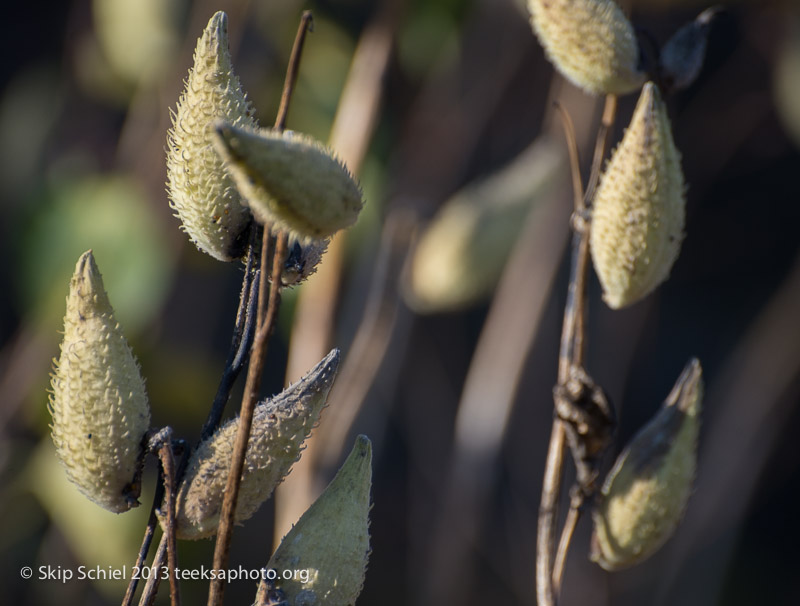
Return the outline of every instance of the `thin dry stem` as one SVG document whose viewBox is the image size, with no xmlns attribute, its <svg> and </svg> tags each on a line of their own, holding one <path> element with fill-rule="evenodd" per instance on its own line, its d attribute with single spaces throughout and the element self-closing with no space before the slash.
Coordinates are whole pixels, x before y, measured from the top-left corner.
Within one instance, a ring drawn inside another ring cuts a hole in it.
<svg viewBox="0 0 800 606">
<path fill-rule="evenodd" d="M 272 261 L 272 276 L 276 276 L 267 292 L 267 280 L 262 280 L 259 290 L 259 303 L 258 322 L 255 335 L 232 457 L 220 518 L 214 555 L 214 568 L 218 570 L 227 568 L 235 512 L 246 452 L 251 430 L 254 411 L 257 400 L 268 343 L 275 326 L 280 303 L 279 284 L 282 266 L 287 253 L 287 235 L 283 232 L 276 237 L 274 254 L 270 258 L 269 233 L 265 230 L 263 241 L 261 265 L 261 276 L 269 275 L 269 262 Z M 211 582 L 208 602 L 209 606 L 221 606 L 224 594 L 225 579 L 217 577 Z"/>
<path fill-rule="evenodd" d="M 556 596 L 560 595 L 561 586 L 563 577 L 564 566 L 574 532 L 580 517 L 581 510 L 577 507 L 571 506 L 567 514 L 555 558 L 552 576 L 553 591 Z"/>
<path fill-rule="evenodd" d="M 583 194 L 583 188 L 580 165 L 580 160 L 577 139 L 575 132 L 574 124 L 570 115 L 561 103 L 557 101 L 553 104 L 561 118 L 564 130 L 570 162 L 571 175 L 573 187 L 574 205 L 575 212 L 579 212 L 584 209 Z"/>
<path fill-rule="evenodd" d="M 280 301 L 280 276 L 288 248 L 288 235 L 280 232 L 275 237 L 274 253 L 270 259 L 270 230 L 265 228 L 262 242 L 261 279 L 259 287 L 258 318 L 245 387 L 229 473 L 221 511 L 213 562 L 214 568 L 218 570 L 227 568 L 234 519 L 245 456 L 252 426 L 253 415 L 260 386 L 268 342 L 275 327 Z M 312 27 L 313 21 L 310 11 L 305 11 L 301 18 L 288 66 L 280 106 L 275 123 L 275 130 L 282 130 L 285 126 L 292 94 L 297 77 L 302 50 L 306 34 Z M 226 579 L 218 577 L 211 581 L 207 606 L 222 606 Z M 274 277 L 268 290 L 268 275 Z M 270 260 L 272 265 L 270 274 Z"/>
<path fill-rule="evenodd" d="M 170 585 L 170 600 L 172 606 L 180 606 L 180 591 L 176 576 L 178 564 L 175 514 L 176 516 L 176 471 L 172 449 L 171 431 L 167 433 L 170 439 L 165 440 L 159 449 L 159 457 L 161 461 L 163 472 L 164 485 L 166 497 L 167 520 L 165 533 L 167 538 L 167 555 L 169 571 L 168 573 Z"/>
<path fill-rule="evenodd" d="M 158 519 L 155 512 L 163 496 L 162 489 L 157 491 L 151 509 L 141 546 L 135 563 L 133 567 L 134 570 L 141 570 L 145 561 L 158 523 Z M 138 575 L 132 575 L 122 601 L 121 606 L 132 606 L 134 597 L 138 584 Z"/>
<path fill-rule="evenodd" d="M 167 536 L 163 533 L 153 561 L 151 566 L 150 575 L 146 583 L 139 602 L 139 606 L 152 606 L 155 601 L 160 583 L 161 577 L 161 571 L 165 563 L 167 548 Z"/>
<path fill-rule="evenodd" d="M 565 307 L 559 356 L 558 377 L 558 386 L 565 387 L 572 369 L 582 367 L 584 358 L 586 291 L 588 256 L 589 223 L 584 215 L 590 203 L 598 181 L 602 160 L 605 154 L 608 136 L 616 114 L 616 97 L 610 94 L 606 99 L 599 131 L 597 136 L 587 192 L 575 191 L 574 202 L 572 258 L 567 300 Z M 580 517 L 580 503 L 571 502 L 567 522 L 562 532 L 557 557 L 554 561 L 555 535 L 559 497 L 563 473 L 566 431 L 563 421 L 554 417 L 545 469 L 538 521 L 536 571 L 538 606 L 553 606 L 557 603 L 564 566 L 575 527 Z M 564 124 L 571 155 L 573 154 L 574 140 L 570 120 L 566 119 Z M 580 177 L 573 174 L 573 184 L 580 184 Z M 573 158 L 573 172 L 577 165 Z"/>
<path fill-rule="evenodd" d="M 552 579 L 552 564 L 557 514 L 558 498 L 563 472 L 565 436 L 564 423 L 556 418 L 552 427 L 546 462 L 538 520 L 536 569 L 537 601 L 538 606 L 555 606 L 554 589 Z"/>
<path fill-rule="evenodd" d="M 311 11 L 308 10 L 303 12 L 290 57 L 279 107 L 275 124 L 275 130 L 283 130 L 288 116 L 289 107 L 297 78 L 302 51 L 306 35 L 309 31 L 313 32 L 313 19 Z"/>
<path fill-rule="evenodd" d="M 353 174 L 358 174 L 372 138 L 383 98 L 384 78 L 389 62 L 404 0 L 385 0 L 371 22 L 360 37 L 340 99 L 330 136 L 329 143 Z M 343 273 L 347 231 L 336 234 L 329 244 L 325 259 L 312 279 L 299 291 L 294 312 L 287 364 L 286 381 L 296 379 L 329 351 L 336 314 L 336 303 Z M 360 408 L 363 390 L 356 388 L 354 397 L 339 398 L 335 395 L 344 383 L 339 379 L 331 395 L 331 401 L 336 397 L 336 406 L 329 408 L 326 420 L 307 441 L 305 454 L 293 467 L 291 475 L 275 490 L 275 546 L 319 494 L 322 486 L 316 486 L 321 462 L 337 458 L 342 445 L 338 438 L 347 435 L 351 419 Z M 354 346 L 340 370 L 340 377 L 344 377 L 360 334 L 367 329 L 375 342 L 387 331 L 374 332 L 373 322 L 366 328 L 363 321 L 353 341 Z M 369 352 L 374 366 L 380 366 L 384 351 Z M 332 456 L 324 443 L 332 444 L 338 454 Z M 368 368 L 366 380 L 371 383 L 374 374 Z M 345 407 L 354 414 L 345 414 L 341 405 Z"/>
</svg>

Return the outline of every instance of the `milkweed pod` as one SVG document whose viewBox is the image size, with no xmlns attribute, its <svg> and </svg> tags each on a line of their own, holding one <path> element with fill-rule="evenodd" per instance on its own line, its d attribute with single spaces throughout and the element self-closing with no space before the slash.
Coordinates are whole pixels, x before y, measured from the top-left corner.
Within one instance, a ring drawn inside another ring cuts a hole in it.
<svg viewBox="0 0 800 606">
<path fill-rule="evenodd" d="M 624 94 L 634 91 L 644 82 L 644 74 L 639 67 L 639 49 L 632 25 L 614 0 L 527 0 L 533 28 L 548 57 L 562 75 L 577 86 L 592 94 Z"/>
<path fill-rule="evenodd" d="M 85 496 L 109 511 L 120 513 L 138 505 L 143 454 L 142 441 L 150 423 L 150 411 L 143 380 L 137 363 L 115 317 L 92 253 L 88 251 L 80 257 L 70 284 L 60 356 L 55 364 L 49 408 L 52 416 L 51 432 L 57 455 L 69 478 Z"/>
<path fill-rule="evenodd" d="M 607 477 L 601 492 L 601 497 L 593 512 L 594 529 L 591 558 L 606 570 L 613 571 L 631 566 L 645 559 L 657 551 L 674 532 L 683 514 L 690 495 L 696 467 L 696 446 L 702 397 L 702 370 L 698 360 L 691 359 L 658 413 L 646 426 L 639 431 L 620 455 Z"/>
<path fill-rule="evenodd" d="M 668 91 L 675 91 L 687 88 L 695 81 L 701 70 L 705 58 L 708 36 L 712 20 L 721 9 L 718 7 L 712 7 L 701 12 L 694 21 L 680 28 L 669 40 L 661 50 L 659 58 L 659 67 L 662 79 Z"/>
<path fill-rule="evenodd" d="M 300 518 L 283 540 L 267 565 L 270 570 L 305 570 L 309 575 L 303 579 L 295 578 L 284 580 L 279 576 L 274 583 L 283 593 L 290 604 L 310 606 L 342 606 L 354 604 L 362 589 L 369 555 L 369 498 L 371 486 L 371 441 L 361 434 L 356 440 L 353 450 L 337 474 L 323 493 Z"/>
<path fill-rule="evenodd" d="M 360 187 L 344 165 L 323 145 L 311 137 L 293 132 L 264 129 L 240 128 L 235 124 L 217 123 L 215 140 L 216 147 L 254 216 L 259 222 L 288 230 L 290 235 L 303 242 L 325 238 L 355 223 L 363 205 Z"/>
<path fill-rule="evenodd" d="M 281 284 L 284 286 L 293 286 L 301 283 L 316 271 L 317 266 L 328 247 L 329 243 L 328 239 L 322 240 L 312 240 L 306 243 L 295 241 L 290 245 L 289 252 L 285 261 L 281 277 Z"/>
<path fill-rule="evenodd" d="M 550 199 L 566 175 L 566 155 L 561 144 L 548 137 L 538 139 L 508 165 L 482 181 L 464 188 L 443 204 L 419 238 L 403 278 L 402 291 L 407 304 L 418 313 L 449 311 L 469 306 L 489 296 L 495 288 L 505 265 L 529 215 L 547 207 Z"/>
<path fill-rule="evenodd" d="M 613 154 L 594 197 L 590 237 L 591 252 L 594 266 L 602 286 L 604 299 L 611 308 L 618 309 L 640 300 L 666 280 L 679 252 L 684 235 L 685 205 L 685 188 L 679 153 L 675 146 L 666 109 L 656 86 L 648 82 L 644 87 L 631 121 L 620 144 Z"/>
<path fill-rule="evenodd" d="M 234 73 L 228 48 L 227 17 L 224 12 L 217 12 L 211 19 L 199 40 L 194 55 L 194 65 L 190 72 L 176 109 L 172 114 L 172 129 L 168 132 L 167 151 L 168 189 L 171 205 L 182 222 L 184 230 L 199 249 L 219 260 L 228 261 L 238 258 L 243 254 L 252 217 L 248 209 L 242 204 L 240 195 L 212 146 L 213 123 L 220 118 L 234 125 L 254 127 L 253 109 L 246 97 L 238 78 Z"/>
<path fill-rule="evenodd" d="M 298 382 L 286 388 L 282 393 L 259 404 L 255 408 L 250 437 L 245 458 L 234 521 L 240 522 L 250 518 L 270 495 L 275 487 L 288 473 L 293 463 L 299 458 L 302 444 L 317 421 L 333 384 L 339 361 L 339 350 L 333 350 Z M 219 428 L 214 434 L 199 445 L 190 458 L 185 475 L 178 489 L 176 500 L 177 538 L 194 540 L 214 535 L 217 529 L 239 421 L 238 416 Z"/>
</svg>

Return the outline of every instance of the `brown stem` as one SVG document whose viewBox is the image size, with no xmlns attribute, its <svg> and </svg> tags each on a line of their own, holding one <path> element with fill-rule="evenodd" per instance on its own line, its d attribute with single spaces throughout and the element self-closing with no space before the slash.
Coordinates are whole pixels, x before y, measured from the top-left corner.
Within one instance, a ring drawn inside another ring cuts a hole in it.
<svg viewBox="0 0 800 606">
<path fill-rule="evenodd" d="M 161 500 L 154 499 L 153 503 L 141 546 L 135 563 L 133 569 L 136 570 L 141 570 L 144 565 L 155 531 L 155 528 L 158 523 L 157 517 L 155 512 Z M 134 597 L 138 584 L 138 575 L 132 575 L 124 597 L 121 606 L 132 606 Z"/>
<path fill-rule="evenodd" d="M 547 456 L 538 518 L 537 533 L 536 579 L 537 599 L 538 606 L 555 606 L 554 588 L 552 582 L 553 554 L 557 514 L 558 498 L 563 471 L 565 436 L 564 422 L 554 418 Z"/>
<path fill-rule="evenodd" d="M 155 601 L 160 583 L 162 569 L 165 562 L 167 547 L 167 535 L 163 534 L 150 569 L 150 576 L 147 580 L 139 602 L 139 606 L 152 606 Z"/>
<path fill-rule="evenodd" d="M 213 563 L 213 568 L 219 570 L 227 568 L 234 517 L 247 446 L 249 440 L 253 416 L 261 381 L 269 338 L 274 330 L 280 303 L 279 282 L 281 271 L 287 250 L 287 235 L 282 233 L 277 236 L 274 254 L 270 256 L 269 233 L 265 231 L 262 249 L 261 276 L 275 275 L 267 293 L 267 284 L 270 280 L 262 280 L 259 290 L 259 304 L 258 321 L 251 356 L 228 479 L 222 506 Z M 225 578 L 218 577 L 211 581 L 208 606 L 221 606 L 225 587 Z M 270 260 L 272 261 L 272 274 L 268 273 Z"/>
<path fill-rule="evenodd" d="M 567 300 L 565 307 L 559 355 L 558 386 L 565 387 L 572 369 L 583 365 L 586 303 L 586 284 L 589 250 L 589 223 L 585 210 L 590 207 L 599 177 L 599 172 L 606 148 L 608 136 L 616 114 L 616 97 L 610 94 L 606 99 L 600 128 L 597 136 L 591 170 L 586 193 L 578 190 L 574 192 L 574 200 L 572 257 Z M 575 527 L 582 511 L 577 503 L 571 502 L 569 514 L 559 542 L 558 556 L 554 559 L 555 536 L 559 495 L 563 473 L 566 432 L 563 421 L 554 417 L 545 468 L 537 531 L 536 577 L 538 606 L 556 606 L 564 565 Z M 573 184 L 576 189 L 580 184 L 580 176 L 575 174 L 577 164 L 577 148 L 571 122 L 562 110 L 562 115 L 572 162 Z"/>
<path fill-rule="evenodd" d="M 253 343 L 239 420 L 218 528 L 213 563 L 213 567 L 218 570 L 227 568 L 234 519 L 245 456 L 250 435 L 254 410 L 260 386 L 268 342 L 275 327 L 280 301 L 280 278 L 288 247 L 288 237 L 286 233 L 279 233 L 274 237 L 275 243 L 274 253 L 270 259 L 270 230 L 265 227 L 262 243 L 261 268 L 256 332 Z M 275 130 L 282 130 L 285 125 L 292 94 L 297 77 L 304 40 L 307 32 L 312 30 L 313 20 L 310 11 L 305 11 L 301 18 L 287 69 L 281 101 L 275 123 Z M 212 581 L 209 589 L 208 606 L 222 606 L 226 579 L 217 577 Z M 268 275 L 272 278 L 271 284 L 268 288 Z M 273 266 L 270 274 L 270 260 Z"/>
<path fill-rule="evenodd" d="M 561 536 L 555 558 L 552 576 L 553 591 L 556 596 L 560 595 L 561 586 L 566 559 L 574 532 L 580 517 L 581 509 L 577 506 L 571 505 L 563 527 Z"/>
<path fill-rule="evenodd" d="M 591 206 L 590 202 L 593 200 L 594 194 L 599 180 L 602 161 L 605 155 L 608 141 L 608 136 L 615 120 L 617 107 L 617 97 L 614 95 L 607 95 L 605 102 L 601 122 L 596 141 L 590 176 L 585 194 L 585 200 L 587 200 L 587 206 Z"/>
<path fill-rule="evenodd" d="M 175 497 L 176 481 L 176 471 L 172 448 L 170 430 L 169 439 L 165 440 L 159 449 L 159 456 L 162 465 L 166 498 L 167 520 L 166 526 L 167 546 L 167 555 L 169 571 L 170 593 L 171 606 L 180 606 L 180 591 L 176 576 L 178 564 L 177 553 L 176 526 L 176 501 Z"/>
<path fill-rule="evenodd" d="M 289 106 L 299 70 L 300 60 L 306 35 L 309 31 L 313 33 L 313 17 L 311 11 L 304 11 L 302 15 L 290 57 L 279 107 L 274 127 L 278 130 L 282 130 L 285 126 L 288 115 Z"/>
</svg>

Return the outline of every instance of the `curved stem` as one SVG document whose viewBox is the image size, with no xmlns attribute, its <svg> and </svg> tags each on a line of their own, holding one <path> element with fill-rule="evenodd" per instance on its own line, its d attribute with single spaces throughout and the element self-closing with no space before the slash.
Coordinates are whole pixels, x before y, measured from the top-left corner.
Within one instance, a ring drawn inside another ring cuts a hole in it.
<svg viewBox="0 0 800 606">
<path fill-rule="evenodd" d="M 616 114 L 616 97 L 610 94 L 606 99 L 600 128 L 597 136 L 591 170 L 586 193 L 580 190 L 580 175 L 576 174 L 578 165 L 576 144 L 571 121 L 566 113 L 560 108 L 571 158 L 574 194 L 573 234 L 570 277 L 562 327 L 558 369 L 558 387 L 565 387 L 573 368 L 583 366 L 586 304 L 586 285 L 589 251 L 589 222 L 586 214 L 596 189 L 601 165 L 606 149 L 608 136 Z M 558 504 L 563 473 L 566 432 L 563 421 L 554 417 L 545 468 L 537 529 L 536 577 L 538 606 L 555 606 L 558 600 L 564 564 L 575 528 L 582 510 L 571 503 L 566 524 L 562 532 L 557 555 L 554 559 L 555 538 Z"/>
<path fill-rule="evenodd" d="M 565 431 L 562 420 L 554 419 L 548 450 L 538 519 L 537 530 L 536 585 L 538 606 L 554 606 L 556 602 L 552 578 L 552 564 L 557 516 L 558 498 L 563 472 L 565 437 Z"/>
<path fill-rule="evenodd" d="M 553 588 L 555 595 L 560 595 L 561 586 L 566 559 L 574 532 L 580 517 L 580 508 L 571 503 L 564 525 L 556 554 L 553 568 L 552 579 Z"/>
</svg>

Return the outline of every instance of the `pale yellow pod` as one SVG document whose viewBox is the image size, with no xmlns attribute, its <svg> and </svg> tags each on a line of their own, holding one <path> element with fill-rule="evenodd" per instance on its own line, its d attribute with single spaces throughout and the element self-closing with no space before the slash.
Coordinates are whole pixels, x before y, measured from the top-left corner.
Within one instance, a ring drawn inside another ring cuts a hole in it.
<svg viewBox="0 0 800 606">
<path fill-rule="evenodd" d="M 685 207 L 685 188 L 679 153 L 675 146 L 665 106 L 655 84 L 649 82 L 644 87 L 631 121 L 622 141 L 613 154 L 599 185 L 593 202 L 590 241 L 593 263 L 603 289 L 603 298 L 611 308 L 618 309 L 642 299 L 668 278 L 671 269 L 678 256 L 684 235 Z"/>
<path fill-rule="evenodd" d="M 259 222 L 285 229 L 296 239 L 305 242 L 315 239 L 323 239 L 355 223 L 362 208 L 363 202 L 360 186 L 346 168 L 328 148 L 309 136 L 293 132 L 264 129 L 241 128 L 234 124 L 218 123 L 215 138 L 216 147 L 249 207 Z"/>
<path fill-rule="evenodd" d="M 85 496 L 109 511 L 121 513 L 139 504 L 141 466 L 144 456 L 142 440 L 151 423 L 149 405 L 139 367 L 117 322 L 91 251 L 80 257 L 70 284 L 60 357 L 55 363 L 49 407 L 52 417 L 51 432 L 57 455 L 69 478 Z"/>
<path fill-rule="evenodd" d="M 696 467 L 696 447 L 703 390 L 701 365 L 697 359 L 691 359 L 656 416 L 638 432 L 620 455 L 605 481 L 600 498 L 593 512 L 594 529 L 591 558 L 606 570 L 618 570 L 637 564 L 657 551 L 674 532 L 681 519 L 692 490 Z"/>
<path fill-rule="evenodd" d="M 228 46 L 227 17 L 224 12 L 217 12 L 211 19 L 199 40 L 194 55 L 194 65 L 190 72 L 172 119 L 173 126 L 168 134 L 167 151 L 168 189 L 171 205 L 182 222 L 183 228 L 199 249 L 222 261 L 232 261 L 243 254 L 252 217 L 212 145 L 213 125 L 219 118 L 238 126 L 256 126 L 252 108 L 233 69 Z"/>
<path fill-rule="evenodd" d="M 353 449 L 335 477 L 324 491 L 286 535 L 266 567 L 279 571 L 275 586 L 282 591 L 290 604 L 309 606 L 345 606 L 354 604 L 362 589 L 369 555 L 369 519 L 371 479 L 371 441 L 362 435 L 357 438 Z M 303 571 L 307 578 L 282 579 L 281 574 L 286 570 Z"/>
<path fill-rule="evenodd" d="M 577 86 L 592 94 L 625 94 L 634 91 L 644 82 L 645 76 L 639 65 L 639 48 L 632 25 L 614 0 L 527 0 L 533 28 L 548 57 L 562 75 Z"/>
<path fill-rule="evenodd" d="M 235 517 L 236 523 L 250 518 L 270 495 L 275 487 L 288 473 L 294 462 L 299 458 L 302 444 L 318 420 L 334 381 L 339 361 L 339 350 L 333 350 L 298 382 L 288 387 L 278 395 L 256 405 L 241 481 Z M 176 503 L 177 538 L 195 540 L 216 535 L 239 420 L 238 416 L 218 429 L 214 434 L 199 445 L 190 458 L 185 475 L 178 489 Z"/>
<path fill-rule="evenodd" d="M 495 288 L 505 265 L 529 215 L 546 206 L 549 199 L 567 176 L 567 163 L 563 145 L 548 136 L 538 139 L 509 164 L 478 183 L 468 185 L 444 203 L 419 237 L 402 282 L 402 291 L 407 304 L 418 313 L 433 313 L 463 308 L 487 298 Z"/>
</svg>

